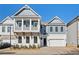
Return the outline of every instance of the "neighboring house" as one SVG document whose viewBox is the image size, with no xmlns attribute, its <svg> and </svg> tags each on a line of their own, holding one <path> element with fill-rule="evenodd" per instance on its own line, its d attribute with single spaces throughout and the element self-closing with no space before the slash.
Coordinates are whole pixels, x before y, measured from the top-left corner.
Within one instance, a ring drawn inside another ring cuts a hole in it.
<svg viewBox="0 0 79 59">
<path fill-rule="evenodd" d="M 49 47 L 54 46 L 66 46 L 66 38 L 67 40 L 66 35 L 66 26 L 64 22 L 57 16 L 55 16 L 48 24 L 46 27 L 47 37 L 47 46 L 51 46 Z"/>
<path fill-rule="evenodd" d="M 76 48 L 79 44 L 79 16 L 78 16 L 75 18 L 67 24 L 67 46 L 76 46 Z"/>
<path fill-rule="evenodd" d="M 0 40 L 1 42 L 9 42 L 10 43 L 10 32 L 11 32 L 11 38 L 12 38 L 12 40 L 15 39 L 15 36 L 14 36 L 13 25 L 14 25 L 14 20 L 13 21 L 11 17 L 8 16 L 8 17 L 5 18 L 4 20 L 0 23 Z M 10 30 L 11 29 L 11 30 Z M 13 41 L 12 42 L 13 42 Z"/>
<path fill-rule="evenodd" d="M 43 47 L 44 46 L 49 46 L 49 47 L 53 46 L 51 47 L 56 46 L 66 46 L 66 26 L 62 20 L 58 17 L 57 16 L 52 19 L 49 23 L 42 23 L 41 20 L 41 16 L 37 14 L 34 10 L 27 5 L 24 6 L 20 9 L 14 14 L 10 17 L 9 16 L 4 19 L 0 24 L 0 41 L 5 42 L 11 43 L 11 45 L 17 45 L 17 44 L 21 46 L 21 45 L 25 46 L 26 44 L 29 48 L 30 44 L 32 46 L 34 45 Z"/>
</svg>

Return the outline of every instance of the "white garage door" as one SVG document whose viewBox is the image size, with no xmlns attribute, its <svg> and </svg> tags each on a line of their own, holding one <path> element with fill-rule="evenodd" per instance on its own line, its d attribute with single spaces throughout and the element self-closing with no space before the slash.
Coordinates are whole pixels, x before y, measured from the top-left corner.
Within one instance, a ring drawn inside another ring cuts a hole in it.
<svg viewBox="0 0 79 59">
<path fill-rule="evenodd" d="M 50 39 L 52 40 L 49 40 L 49 44 L 50 48 L 52 46 L 65 46 L 66 45 L 65 40 L 61 39 L 56 39 L 58 40 L 54 39 Z"/>
</svg>

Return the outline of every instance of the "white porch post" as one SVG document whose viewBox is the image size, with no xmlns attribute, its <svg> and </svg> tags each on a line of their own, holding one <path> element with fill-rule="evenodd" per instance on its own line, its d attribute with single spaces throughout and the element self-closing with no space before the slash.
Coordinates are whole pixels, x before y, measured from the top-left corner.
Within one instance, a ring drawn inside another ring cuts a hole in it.
<svg viewBox="0 0 79 59">
<path fill-rule="evenodd" d="M 40 46 L 40 37 L 38 35 L 37 38 L 39 46 Z"/>
<path fill-rule="evenodd" d="M 25 36 L 22 36 L 22 45 L 24 46 L 26 44 L 26 40 Z"/>
<path fill-rule="evenodd" d="M 16 26 L 15 17 L 14 19 L 14 32 L 15 30 L 15 24 Z"/>
<path fill-rule="evenodd" d="M 32 27 L 31 25 L 32 21 L 30 18 L 30 32 Z"/>
<path fill-rule="evenodd" d="M 21 26 L 23 32 L 23 17 L 22 19 L 22 28 Z"/>
<path fill-rule="evenodd" d="M 40 33 L 40 19 L 38 19 L 38 30 Z"/>
<path fill-rule="evenodd" d="M 22 46 L 24 42 L 23 43 L 24 37 L 22 35 Z"/>
<path fill-rule="evenodd" d="M 30 43 L 28 44 L 32 45 L 32 37 L 30 35 Z"/>
</svg>

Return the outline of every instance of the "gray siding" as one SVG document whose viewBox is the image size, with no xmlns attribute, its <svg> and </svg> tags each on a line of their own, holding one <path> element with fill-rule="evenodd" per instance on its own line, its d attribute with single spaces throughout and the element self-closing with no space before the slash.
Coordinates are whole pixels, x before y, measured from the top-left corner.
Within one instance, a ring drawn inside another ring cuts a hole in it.
<svg viewBox="0 0 79 59">
<path fill-rule="evenodd" d="M 59 26 L 55 26 L 51 25 L 46 27 L 46 32 L 50 34 L 56 34 L 54 33 L 58 34 L 62 34 L 66 33 L 66 26 L 61 26 L 63 25 Z M 53 27 L 53 31 L 51 33 L 50 31 L 50 27 Z M 55 31 L 55 27 L 58 27 L 58 32 Z M 61 32 L 61 27 L 63 27 L 63 32 Z"/>
</svg>

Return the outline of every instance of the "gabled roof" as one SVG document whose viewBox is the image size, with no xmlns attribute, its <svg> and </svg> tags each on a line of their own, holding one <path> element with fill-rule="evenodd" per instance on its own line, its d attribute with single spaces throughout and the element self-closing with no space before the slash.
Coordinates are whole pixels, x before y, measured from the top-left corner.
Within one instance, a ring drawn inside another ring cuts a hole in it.
<svg viewBox="0 0 79 59">
<path fill-rule="evenodd" d="M 56 16 L 49 22 L 47 23 L 50 24 L 55 24 L 53 25 L 60 24 L 65 25 L 65 23 L 57 16 Z"/>
<path fill-rule="evenodd" d="M 24 5 L 23 7 L 16 12 L 13 16 L 35 16 L 40 17 L 40 15 L 39 15 L 31 8 L 27 5 Z"/>
<path fill-rule="evenodd" d="M 8 19 L 12 19 L 8 16 L 7 17 L 3 19 L 0 23 L 2 23 Z"/>
<path fill-rule="evenodd" d="M 11 17 L 8 16 L 0 22 L 0 24 L 2 24 L 8 20 L 10 20 L 10 21 L 6 23 L 10 23 L 11 22 L 12 24 L 12 20 L 13 21 Z"/>
<path fill-rule="evenodd" d="M 67 26 L 71 25 L 72 24 L 78 20 L 79 20 L 79 16 L 76 16 L 75 18 L 68 23 L 67 22 Z"/>
</svg>

